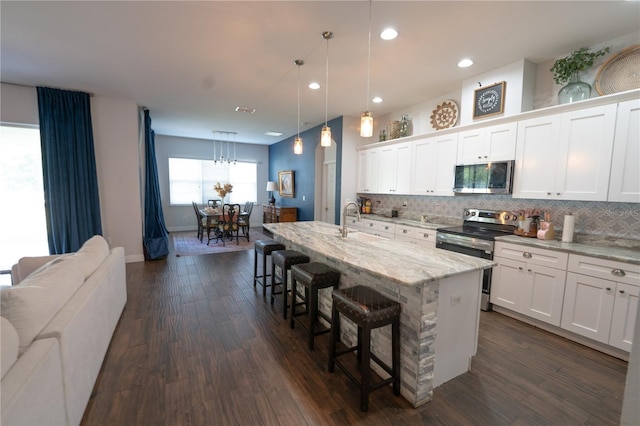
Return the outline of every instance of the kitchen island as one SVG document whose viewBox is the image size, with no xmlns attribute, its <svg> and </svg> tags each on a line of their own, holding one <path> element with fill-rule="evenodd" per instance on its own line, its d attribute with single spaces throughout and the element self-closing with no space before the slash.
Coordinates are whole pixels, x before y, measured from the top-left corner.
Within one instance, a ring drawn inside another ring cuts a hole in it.
<svg viewBox="0 0 640 426">
<path fill-rule="evenodd" d="M 263 225 L 277 240 L 286 244 L 287 248 L 305 253 L 313 261 L 322 262 L 342 272 L 339 287 L 344 288 L 359 285 L 369 286 L 402 305 L 401 324 L 401 394 L 415 407 L 430 401 L 435 387 L 467 371 L 470 367 L 471 357 L 476 353 L 479 319 L 482 270 L 494 266 L 493 262 L 448 251 L 382 238 L 359 232 L 349 232 L 347 239 L 341 236 L 339 227 L 322 222 L 297 222 Z M 371 342 L 372 349 L 383 361 L 390 362 L 391 355 L 390 326 L 373 331 Z M 341 340 L 348 345 L 356 345 L 357 328 L 349 322 L 341 320 Z M 321 290 L 319 309 L 329 315 L 331 308 L 331 290 Z M 373 369 L 384 378 L 388 376 L 372 362 Z"/>
</svg>

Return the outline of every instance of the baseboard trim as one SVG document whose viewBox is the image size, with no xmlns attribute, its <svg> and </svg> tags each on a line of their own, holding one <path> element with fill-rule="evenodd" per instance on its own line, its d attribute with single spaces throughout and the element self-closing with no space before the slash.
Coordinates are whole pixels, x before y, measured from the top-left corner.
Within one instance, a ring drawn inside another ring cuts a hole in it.
<svg viewBox="0 0 640 426">
<path fill-rule="evenodd" d="M 511 310 L 493 304 L 493 311 L 505 315 L 543 330 L 567 339 L 617 358 L 629 362 L 629 353 L 626 352 L 619 349 L 584 337 L 563 329 L 526 316 Z"/>
</svg>

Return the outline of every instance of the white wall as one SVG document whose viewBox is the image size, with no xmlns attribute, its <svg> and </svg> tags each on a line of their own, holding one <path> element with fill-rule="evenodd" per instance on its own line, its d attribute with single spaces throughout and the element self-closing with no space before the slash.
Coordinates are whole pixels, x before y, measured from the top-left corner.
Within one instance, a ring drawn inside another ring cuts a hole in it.
<svg viewBox="0 0 640 426">
<path fill-rule="evenodd" d="M 502 114 L 491 115 L 486 119 L 511 116 L 533 109 L 533 93 L 535 89 L 535 77 L 536 65 L 523 59 L 513 63 L 497 68 L 489 72 L 463 80 L 460 106 L 460 125 L 466 125 L 482 121 L 483 119 L 473 119 L 475 91 L 479 88 L 479 83 L 485 87 L 505 80 L 504 110 Z"/>
<path fill-rule="evenodd" d="M 342 209 L 347 201 L 356 201 L 357 197 L 356 193 L 357 179 L 357 148 L 370 143 L 377 142 L 377 139 L 374 126 L 374 137 L 368 138 L 361 137 L 359 133 L 360 129 L 360 117 L 351 117 L 343 116 L 342 152 L 341 177 L 341 192 L 340 205 L 335 208 L 342 213 Z"/>
<path fill-rule="evenodd" d="M 93 96 L 91 102 L 93 131 L 100 196 L 103 233 L 112 247 L 119 246 L 124 247 L 127 262 L 143 261 L 142 236 L 137 142 L 138 138 L 137 107 L 134 101 L 127 99 L 118 99 Z M 2 83 L 0 87 L 0 121 L 10 123 L 39 125 L 36 88 Z"/>
<path fill-rule="evenodd" d="M 595 81 L 598 71 L 604 63 L 626 48 L 640 43 L 640 31 L 628 35 L 594 45 L 589 47 L 591 51 L 596 51 L 606 47 L 610 47 L 610 52 L 603 57 L 599 58 L 595 61 L 593 66 L 581 74 L 581 79 L 586 82 L 592 85 L 592 90 L 591 97 L 595 97 L 599 96 L 595 87 Z M 552 77 L 550 70 L 556 60 L 554 59 L 538 64 L 536 80 L 536 91 L 534 103 L 534 109 L 538 109 L 556 105 L 558 104 L 557 93 L 561 89 L 562 85 L 556 85 Z M 559 57 L 560 58 L 567 56 L 572 52 L 567 52 L 566 54 Z"/>
<path fill-rule="evenodd" d="M 488 72 L 474 76 L 461 82 L 460 89 L 439 96 L 414 105 L 407 106 L 383 116 L 377 117 L 374 109 L 374 137 L 369 139 L 365 144 L 373 143 L 378 141 L 377 136 L 380 130 L 385 129 L 390 121 L 399 120 L 404 113 L 410 117 L 413 130 L 411 134 L 427 134 L 435 131 L 432 127 L 430 121 L 430 115 L 439 103 L 448 99 L 454 100 L 459 105 L 460 117 L 456 126 L 480 122 L 482 119 L 472 120 L 473 106 L 473 95 L 479 81 L 484 86 L 501 81 L 506 81 L 505 113 L 501 115 L 493 115 L 486 118 L 488 119 L 517 114 L 525 111 L 553 106 L 558 104 L 557 93 L 562 86 L 555 85 L 550 71 L 555 59 L 538 64 L 533 63 L 523 58 L 513 63 L 502 66 Z M 622 37 L 596 44 L 590 47 L 592 51 L 598 50 L 604 47 L 610 47 L 610 52 L 604 57 L 598 59 L 582 76 L 584 80 L 593 86 L 592 97 L 599 96 L 595 90 L 594 81 L 597 73 L 603 63 L 624 49 L 632 45 L 640 43 L 640 31 Z M 572 53 L 568 52 L 563 57 Z"/>
<path fill-rule="evenodd" d="M 110 245 L 125 247 L 125 258 L 127 262 L 136 262 L 144 260 L 142 241 L 143 234 L 138 145 L 138 104 L 131 99 L 113 98 L 94 96 L 91 102 L 92 117 L 102 218 L 103 233 Z"/>
</svg>

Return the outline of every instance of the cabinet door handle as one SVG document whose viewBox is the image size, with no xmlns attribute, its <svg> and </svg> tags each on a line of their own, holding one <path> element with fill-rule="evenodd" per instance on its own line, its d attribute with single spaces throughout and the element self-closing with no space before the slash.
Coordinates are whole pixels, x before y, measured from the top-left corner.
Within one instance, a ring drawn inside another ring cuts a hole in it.
<svg viewBox="0 0 640 426">
<path fill-rule="evenodd" d="M 533 271 L 529 268 L 529 269 L 526 270 L 529 272 Z"/>
<path fill-rule="evenodd" d="M 385 230 L 388 230 L 390 228 L 387 226 L 385 226 Z"/>
<path fill-rule="evenodd" d="M 524 252 L 522 255 L 523 257 L 528 259 L 532 257 L 532 254 L 528 252 Z"/>
<path fill-rule="evenodd" d="M 624 270 L 618 269 L 613 269 L 611 272 L 612 275 L 620 277 L 624 277 L 626 275 Z"/>
<path fill-rule="evenodd" d="M 518 267 L 518 268 L 521 272 L 524 268 L 522 267 Z"/>
<path fill-rule="evenodd" d="M 548 194 L 550 197 L 551 193 L 552 192 L 547 192 L 547 196 Z"/>
<path fill-rule="evenodd" d="M 623 290 L 619 290 L 620 295 L 621 294 L 624 294 L 626 292 Z"/>
<path fill-rule="evenodd" d="M 423 236 L 424 238 L 428 238 L 429 236 L 429 234 L 428 233 L 424 233 Z"/>
<path fill-rule="evenodd" d="M 562 194 L 559 192 L 557 192 L 556 195 L 559 196 Z"/>
<path fill-rule="evenodd" d="M 408 232 L 405 228 L 402 232 L 405 234 Z"/>
<path fill-rule="evenodd" d="M 611 287 L 606 287 L 606 289 L 605 287 L 606 291 L 611 291 Z"/>
</svg>

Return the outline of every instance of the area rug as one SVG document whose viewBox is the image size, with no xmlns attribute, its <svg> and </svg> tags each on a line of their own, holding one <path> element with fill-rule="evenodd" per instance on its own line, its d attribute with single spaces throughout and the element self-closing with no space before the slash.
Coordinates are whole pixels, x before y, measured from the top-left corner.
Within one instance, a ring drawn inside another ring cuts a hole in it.
<svg viewBox="0 0 640 426">
<path fill-rule="evenodd" d="M 250 229 L 250 241 L 248 242 L 246 238 L 241 235 L 239 239 L 239 244 L 237 244 L 235 238 L 233 241 L 225 240 L 225 245 L 220 241 L 216 242 L 213 238 L 207 246 L 206 235 L 201 244 L 196 235 L 196 231 L 180 232 L 171 232 L 176 256 L 186 256 L 212 254 L 237 251 L 254 250 L 254 240 L 268 238 L 258 230 Z"/>
</svg>

